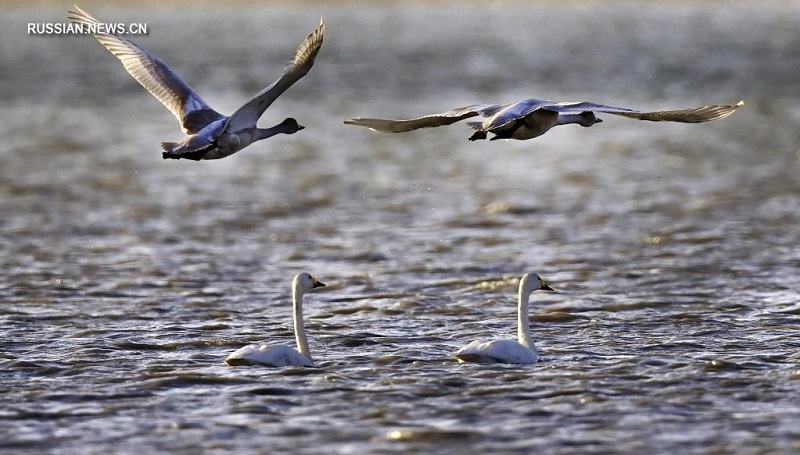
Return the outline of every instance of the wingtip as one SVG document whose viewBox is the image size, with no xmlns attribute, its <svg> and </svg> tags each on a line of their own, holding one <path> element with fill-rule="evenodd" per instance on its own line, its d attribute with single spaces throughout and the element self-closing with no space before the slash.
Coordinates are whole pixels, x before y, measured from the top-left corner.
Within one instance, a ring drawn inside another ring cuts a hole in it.
<svg viewBox="0 0 800 455">
<path fill-rule="evenodd" d="M 745 102 L 742 100 L 741 100 L 734 106 L 736 107 L 740 107 L 745 105 Z"/>
<path fill-rule="evenodd" d="M 67 10 L 67 18 L 71 21 L 80 22 L 84 22 L 88 21 L 93 22 L 99 22 L 96 18 L 81 8 L 76 4 L 73 5 L 75 11 L 71 10 Z"/>
<path fill-rule="evenodd" d="M 317 28 L 307 36 L 306 40 L 311 40 L 316 41 L 320 47 L 324 38 L 325 28 L 324 18 L 321 16 L 320 22 Z"/>
<path fill-rule="evenodd" d="M 88 16 L 88 14 L 81 8 L 76 4 L 73 4 L 74 11 L 72 10 L 68 10 L 66 11 L 70 14 L 80 14 Z"/>
</svg>

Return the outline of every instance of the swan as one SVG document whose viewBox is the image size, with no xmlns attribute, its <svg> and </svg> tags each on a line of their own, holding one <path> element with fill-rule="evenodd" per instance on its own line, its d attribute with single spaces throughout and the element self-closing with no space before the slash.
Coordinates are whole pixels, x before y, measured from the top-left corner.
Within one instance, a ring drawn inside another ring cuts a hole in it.
<svg viewBox="0 0 800 455">
<path fill-rule="evenodd" d="M 279 367 L 292 366 L 315 367 L 310 353 L 304 327 L 302 310 L 303 296 L 306 292 L 312 289 L 326 286 L 308 273 L 299 273 L 294 278 L 292 283 L 293 305 L 293 323 L 297 350 L 291 346 L 259 343 L 254 343 L 243 347 L 228 355 L 224 361 L 228 366 L 257 365 Z"/>
<path fill-rule="evenodd" d="M 733 105 L 708 105 L 687 109 L 646 112 L 588 102 L 554 102 L 536 99 L 526 99 L 515 103 L 491 105 L 471 105 L 453 109 L 448 111 L 405 120 L 366 118 L 345 119 L 344 124 L 362 126 L 378 132 L 397 133 L 406 132 L 422 128 L 429 128 L 447 125 L 469 118 L 479 116 L 486 118 L 483 122 L 466 122 L 476 132 L 467 139 L 471 141 L 486 139 L 489 132 L 495 135 L 489 140 L 506 139 L 526 140 L 541 136 L 555 126 L 569 124 L 577 124 L 584 127 L 589 127 L 602 121 L 595 113 L 606 113 L 645 121 L 665 121 L 687 123 L 698 123 L 725 118 L 744 105 L 743 101 Z"/>
<path fill-rule="evenodd" d="M 538 352 L 531 336 L 530 323 L 528 318 L 529 312 L 529 297 L 531 292 L 538 290 L 554 291 L 544 280 L 534 273 L 527 273 L 520 279 L 518 297 L 518 335 L 517 340 L 503 339 L 488 341 L 473 341 L 457 351 L 454 356 L 459 362 L 532 364 L 537 362 L 539 358 Z"/>
<path fill-rule="evenodd" d="M 280 78 L 254 96 L 229 117 L 222 115 L 209 106 L 192 88 L 177 76 L 157 57 L 130 41 L 113 33 L 108 33 L 99 21 L 75 5 L 76 11 L 68 11 L 68 19 L 90 31 L 97 40 L 121 61 L 128 73 L 165 106 L 179 120 L 185 137 L 177 142 L 161 142 L 164 159 L 188 159 L 198 161 L 224 158 L 241 150 L 254 142 L 279 134 L 293 134 L 305 128 L 293 118 L 287 118 L 271 128 L 257 128 L 257 122 L 267 108 L 286 90 L 310 71 L 323 40 L 324 24 L 322 18 L 317 29 L 306 37 L 297 49 L 295 55 L 286 66 Z"/>
</svg>

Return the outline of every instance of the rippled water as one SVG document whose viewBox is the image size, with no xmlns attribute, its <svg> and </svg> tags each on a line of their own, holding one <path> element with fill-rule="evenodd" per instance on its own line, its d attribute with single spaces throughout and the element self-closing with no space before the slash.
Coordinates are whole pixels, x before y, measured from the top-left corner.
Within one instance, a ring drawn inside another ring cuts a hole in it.
<svg viewBox="0 0 800 455">
<path fill-rule="evenodd" d="M 375 453 L 786 453 L 800 451 L 800 277 L 800 91 L 800 2 L 765 2 L 532 4 L 339 6 L 126 9 L 89 7 L 100 19 L 147 22 L 151 33 L 134 39 L 163 58 L 213 105 L 228 113 L 278 75 L 297 43 L 325 16 L 327 37 L 315 68 L 268 111 L 262 125 L 294 115 L 307 129 L 293 136 L 270 139 L 220 162 L 162 161 L 158 143 L 180 137 L 175 119 L 130 78 L 115 59 L 90 37 L 32 37 L 23 32 L 29 21 L 63 21 L 64 8 L 12 9 L 0 19 L 0 97 L 5 111 L 0 149 L 0 300 L 1 449 L 5 452 L 109 453 L 150 452 Z M 471 103 L 505 102 L 527 97 L 595 101 L 650 110 L 746 100 L 747 105 L 728 119 L 703 125 L 646 124 L 615 117 L 590 129 L 564 127 L 527 142 L 469 142 L 466 125 L 388 136 L 340 124 L 353 116 L 413 116 Z M 516 279 L 528 270 L 543 275 L 559 293 L 533 294 L 533 327 L 543 360 L 534 366 L 459 365 L 448 356 L 475 337 L 514 336 Z M 318 369 L 226 368 L 221 359 L 249 341 L 291 339 L 289 282 L 302 269 L 330 285 L 306 297 L 307 326 Z"/>
</svg>

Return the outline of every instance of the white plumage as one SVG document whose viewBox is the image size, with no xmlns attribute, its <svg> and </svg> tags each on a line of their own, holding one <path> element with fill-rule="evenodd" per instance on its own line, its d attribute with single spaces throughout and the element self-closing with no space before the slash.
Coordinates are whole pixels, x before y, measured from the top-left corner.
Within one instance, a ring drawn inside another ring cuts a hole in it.
<svg viewBox="0 0 800 455">
<path fill-rule="evenodd" d="M 528 273 L 522 277 L 519 284 L 518 303 L 518 335 L 517 340 L 509 339 L 500 339 L 488 341 L 474 341 L 458 350 L 454 357 L 460 362 L 531 364 L 536 363 L 539 358 L 538 352 L 531 335 L 529 316 L 529 299 L 530 293 L 536 290 L 542 290 L 553 291 L 544 280 L 536 274 Z"/>
<path fill-rule="evenodd" d="M 326 286 L 308 273 L 301 273 L 295 276 L 292 286 L 293 296 L 293 323 L 296 341 L 297 349 L 285 344 L 277 344 L 254 343 L 241 348 L 232 353 L 225 359 L 225 363 L 230 366 L 251 365 L 259 365 L 276 367 L 295 366 L 313 367 L 314 365 L 309 349 L 303 321 L 303 313 L 302 306 L 304 293 L 314 288 Z"/>
</svg>

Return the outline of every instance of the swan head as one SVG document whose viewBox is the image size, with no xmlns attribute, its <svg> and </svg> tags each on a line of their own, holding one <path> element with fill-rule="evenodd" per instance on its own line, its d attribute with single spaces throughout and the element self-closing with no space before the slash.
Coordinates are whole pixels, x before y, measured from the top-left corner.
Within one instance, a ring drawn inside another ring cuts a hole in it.
<svg viewBox="0 0 800 455">
<path fill-rule="evenodd" d="M 520 281 L 520 293 L 527 294 L 536 290 L 554 291 L 548 284 L 547 282 L 538 275 L 534 273 L 526 273 Z"/>
<path fill-rule="evenodd" d="M 579 114 L 580 118 L 579 125 L 585 127 L 589 127 L 597 123 L 601 123 L 603 119 L 597 118 L 593 111 L 585 111 Z"/>
<path fill-rule="evenodd" d="M 282 129 L 285 134 L 293 134 L 305 128 L 305 127 L 299 124 L 296 119 L 290 117 L 285 119 L 281 123 Z"/>
<path fill-rule="evenodd" d="M 326 285 L 319 281 L 313 276 L 307 273 L 303 272 L 296 275 L 293 281 L 293 285 L 294 289 L 303 292 L 305 292 L 318 287 L 323 287 Z"/>
</svg>

